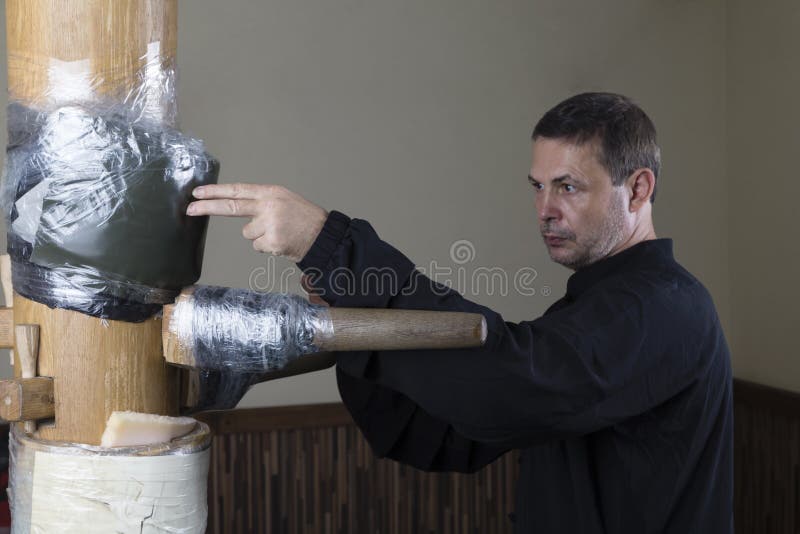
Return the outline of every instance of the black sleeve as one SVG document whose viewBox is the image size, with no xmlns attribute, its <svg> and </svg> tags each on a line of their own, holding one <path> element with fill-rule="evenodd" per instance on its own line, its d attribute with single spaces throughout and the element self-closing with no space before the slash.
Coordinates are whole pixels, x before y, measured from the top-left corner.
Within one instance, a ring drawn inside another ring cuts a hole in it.
<svg viewBox="0 0 800 534">
<path fill-rule="evenodd" d="M 645 411 L 677 393 L 690 379 L 660 367 L 666 340 L 650 333 L 650 324 L 657 324 L 671 313 L 668 297 L 659 305 L 634 281 L 627 281 L 610 294 L 601 293 L 535 320 L 518 323 L 505 322 L 499 314 L 469 300 L 420 274 L 408 258 L 378 237 L 368 222 L 351 218 L 333 211 L 307 256 L 299 264 L 319 293 L 331 306 L 421 309 L 477 312 L 485 316 L 489 333 L 484 347 L 473 349 L 364 352 L 342 353 L 337 357 L 337 377 L 342 398 L 376 452 L 425 469 L 474 470 L 493 460 L 506 449 L 529 446 L 541 440 L 589 433 Z"/>
</svg>

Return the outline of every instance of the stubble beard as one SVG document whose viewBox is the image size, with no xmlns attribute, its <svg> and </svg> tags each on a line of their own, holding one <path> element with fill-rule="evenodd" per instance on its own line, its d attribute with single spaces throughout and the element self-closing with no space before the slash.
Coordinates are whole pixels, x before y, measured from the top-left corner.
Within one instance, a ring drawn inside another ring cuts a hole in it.
<svg viewBox="0 0 800 534">
<path fill-rule="evenodd" d="M 613 195 L 608 211 L 608 215 L 588 233 L 582 236 L 572 235 L 571 239 L 574 244 L 574 250 L 569 254 L 563 257 L 554 257 L 552 249 L 548 250 L 553 261 L 575 271 L 588 266 L 608 256 L 613 249 L 624 237 L 625 220 L 624 215 L 625 206 L 621 195 Z"/>
</svg>

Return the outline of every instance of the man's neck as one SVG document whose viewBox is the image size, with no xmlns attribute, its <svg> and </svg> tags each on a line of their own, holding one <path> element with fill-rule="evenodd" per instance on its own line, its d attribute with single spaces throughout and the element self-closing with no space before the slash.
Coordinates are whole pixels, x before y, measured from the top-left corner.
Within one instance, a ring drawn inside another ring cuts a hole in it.
<svg viewBox="0 0 800 534">
<path fill-rule="evenodd" d="M 648 224 L 637 225 L 628 237 L 623 240 L 614 247 L 607 257 L 617 254 L 635 245 L 645 241 L 653 240 L 657 238 L 652 222 Z"/>
</svg>

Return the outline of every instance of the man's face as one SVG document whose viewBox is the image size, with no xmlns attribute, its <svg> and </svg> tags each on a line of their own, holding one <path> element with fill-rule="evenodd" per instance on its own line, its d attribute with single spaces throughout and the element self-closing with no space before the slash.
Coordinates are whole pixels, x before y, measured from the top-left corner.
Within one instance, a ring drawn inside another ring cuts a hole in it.
<svg viewBox="0 0 800 534">
<path fill-rule="evenodd" d="M 628 230 L 627 205 L 624 186 L 613 186 L 610 175 L 597 158 L 599 148 L 595 141 L 577 145 L 558 139 L 540 138 L 533 142 L 530 180 L 535 190 L 535 202 L 540 231 L 553 261 L 575 270 L 591 264 L 610 255 L 617 245 L 623 241 Z"/>
</svg>

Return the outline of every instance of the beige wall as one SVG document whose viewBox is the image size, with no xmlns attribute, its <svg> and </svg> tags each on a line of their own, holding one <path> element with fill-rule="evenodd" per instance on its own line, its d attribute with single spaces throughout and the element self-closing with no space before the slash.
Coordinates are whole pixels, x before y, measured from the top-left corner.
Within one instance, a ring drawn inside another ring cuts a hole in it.
<svg viewBox="0 0 800 534">
<path fill-rule="evenodd" d="M 563 293 L 568 272 L 550 262 L 537 234 L 532 193 L 525 178 L 529 167 L 529 133 L 537 118 L 557 101 L 582 90 L 618 91 L 636 98 L 657 122 L 665 166 L 655 213 L 658 234 L 675 238 L 677 257 L 710 287 L 730 336 L 731 290 L 728 233 L 728 186 L 725 171 L 726 22 L 724 0 L 690 1 L 637 0 L 594 2 L 571 0 L 504 0 L 499 2 L 310 0 L 276 2 L 191 0 L 180 5 L 180 109 L 184 129 L 206 139 L 211 151 L 222 160 L 222 180 L 282 183 L 330 209 L 337 209 L 372 222 L 381 235 L 426 269 L 435 260 L 440 266 L 459 267 L 449 256 L 452 243 L 468 239 L 475 254 L 463 267 L 468 278 L 480 267 L 500 267 L 512 273 L 526 266 L 536 269 L 535 296 L 465 291 L 468 296 L 501 311 L 509 321 L 535 318 Z M 241 220 L 213 220 L 207 244 L 203 283 L 245 287 L 270 264 L 240 237 Z M 260 385 L 249 394 L 243 405 L 283 404 L 338 400 L 332 371 Z M 280 261 L 271 271 L 292 266 Z M 263 289 L 263 275 L 254 279 Z"/>
<path fill-rule="evenodd" d="M 800 322 L 797 304 L 800 299 L 800 225 L 797 221 L 800 179 L 797 175 L 797 155 L 800 144 L 800 65 L 797 60 L 800 47 L 800 4 L 795 0 L 772 0 L 763 3 L 730 0 L 728 12 L 728 70 L 727 74 L 729 139 L 728 188 L 730 192 L 731 323 L 730 340 L 735 350 L 737 375 L 751 380 L 800 392 L 800 352 L 795 338 Z"/>
</svg>

